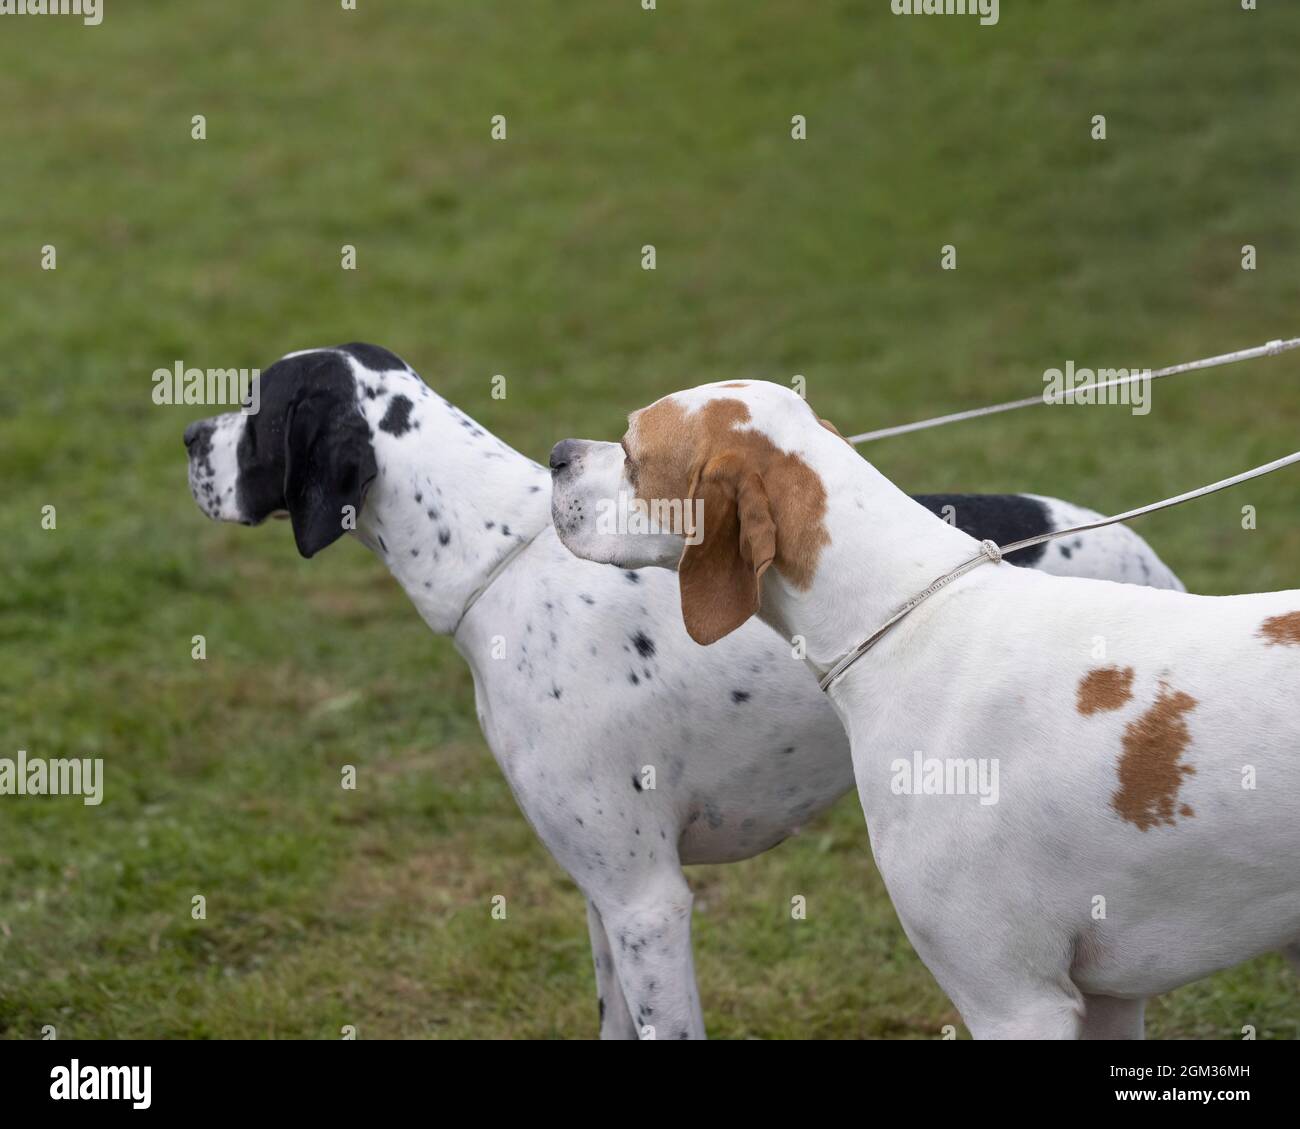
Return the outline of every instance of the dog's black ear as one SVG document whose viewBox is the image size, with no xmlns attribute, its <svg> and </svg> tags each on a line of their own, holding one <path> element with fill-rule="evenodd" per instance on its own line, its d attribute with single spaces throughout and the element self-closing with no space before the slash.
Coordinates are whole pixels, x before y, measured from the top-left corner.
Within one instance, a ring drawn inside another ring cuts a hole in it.
<svg viewBox="0 0 1300 1129">
<path fill-rule="evenodd" d="M 328 388 L 306 389 L 288 408 L 285 426 L 285 466 L 284 495 L 298 550 L 307 559 L 337 540 L 347 529 L 354 529 L 370 483 L 378 473 L 368 426 L 353 403 L 342 400 Z"/>
</svg>

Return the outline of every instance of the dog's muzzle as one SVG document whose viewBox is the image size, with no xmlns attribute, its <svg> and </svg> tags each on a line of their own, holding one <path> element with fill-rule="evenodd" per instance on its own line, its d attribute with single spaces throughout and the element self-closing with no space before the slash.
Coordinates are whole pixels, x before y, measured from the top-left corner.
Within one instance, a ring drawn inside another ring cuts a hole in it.
<svg viewBox="0 0 1300 1129">
<path fill-rule="evenodd" d="M 583 446 L 582 441 L 573 439 L 565 439 L 556 443 L 550 454 L 548 465 L 553 475 L 558 475 L 572 467 L 577 461 Z"/>
<path fill-rule="evenodd" d="M 203 439 L 210 439 L 215 426 L 209 420 L 199 420 L 191 423 L 185 429 L 183 437 L 184 444 L 187 450 L 193 447 L 195 443 Z"/>
<path fill-rule="evenodd" d="M 202 511 L 213 520 L 240 522 L 244 520 L 237 500 L 238 466 L 237 449 L 245 418 L 236 412 L 228 416 L 197 420 L 185 427 L 183 438 L 188 457 L 188 477 L 191 493 Z"/>
</svg>

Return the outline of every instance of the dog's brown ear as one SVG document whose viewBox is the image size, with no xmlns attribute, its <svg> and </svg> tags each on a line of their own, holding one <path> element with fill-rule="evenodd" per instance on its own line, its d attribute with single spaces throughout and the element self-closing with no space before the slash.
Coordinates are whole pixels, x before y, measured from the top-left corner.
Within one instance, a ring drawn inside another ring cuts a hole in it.
<svg viewBox="0 0 1300 1129">
<path fill-rule="evenodd" d="M 760 602 L 760 581 L 776 553 L 776 526 L 763 480 L 739 453 L 727 453 L 710 460 L 696 475 L 691 484 L 689 503 L 699 502 L 696 536 L 700 543 L 687 545 L 678 567 L 683 619 L 689 635 L 698 644 L 708 645 L 731 633 L 757 612 Z"/>
</svg>

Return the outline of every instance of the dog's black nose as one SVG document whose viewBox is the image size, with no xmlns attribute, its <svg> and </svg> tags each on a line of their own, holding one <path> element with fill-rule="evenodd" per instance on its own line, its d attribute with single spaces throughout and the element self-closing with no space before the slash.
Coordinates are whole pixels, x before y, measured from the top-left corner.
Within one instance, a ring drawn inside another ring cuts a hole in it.
<svg viewBox="0 0 1300 1129">
<path fill-rule="evenodd" d="M 187 426 L 184 432 L 184 443 L 187 449 L 197 440 L 202 436 L 211 432 L 212 428 L 212 424 L 205 420 L 201 420 L 193 422 Z"/>
<path fill-rule="evenodd" d="M 553 473 L 563 470 L 572 460 L 579 441 L 571 439 L 566 439 L 557 443 L 550 452 L 549 465 Z"/>
</svg>

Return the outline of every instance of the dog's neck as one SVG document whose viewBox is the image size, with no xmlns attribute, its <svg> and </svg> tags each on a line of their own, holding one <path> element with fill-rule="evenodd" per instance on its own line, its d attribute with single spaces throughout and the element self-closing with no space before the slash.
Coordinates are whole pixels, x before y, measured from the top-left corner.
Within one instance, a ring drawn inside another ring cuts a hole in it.
<svg viewBox="0 0 1300 1129">
<path fill-rule="evenodd" d="M 887 621 L 899 608 L 942 574 L 978 553 L 979 543 L 902 492 L 842 440 L 813 423 L 797 443 L 826 490 L 825 526 L 830 539 L 822 548 L 810 586 L 799 589 L 772 567 L 763 579 L 761 618 L 787 638 L 803 638 L 806 657 L 822 671 Z"/>
<path fill-rule="evenodd" d="M 356 536 L 385 562 L 431 629 L 442 635 L 454 632 L 468 604 L 478 596 L 507 556 L 520 550 L 550 522 L 550 476 L 547 470 L 508 446 L 426 386 L 414 373 L 389 372 L 358 383 L 358 403 L 372 431 L 377 470 L 357 522 Z"/>
</svg>

